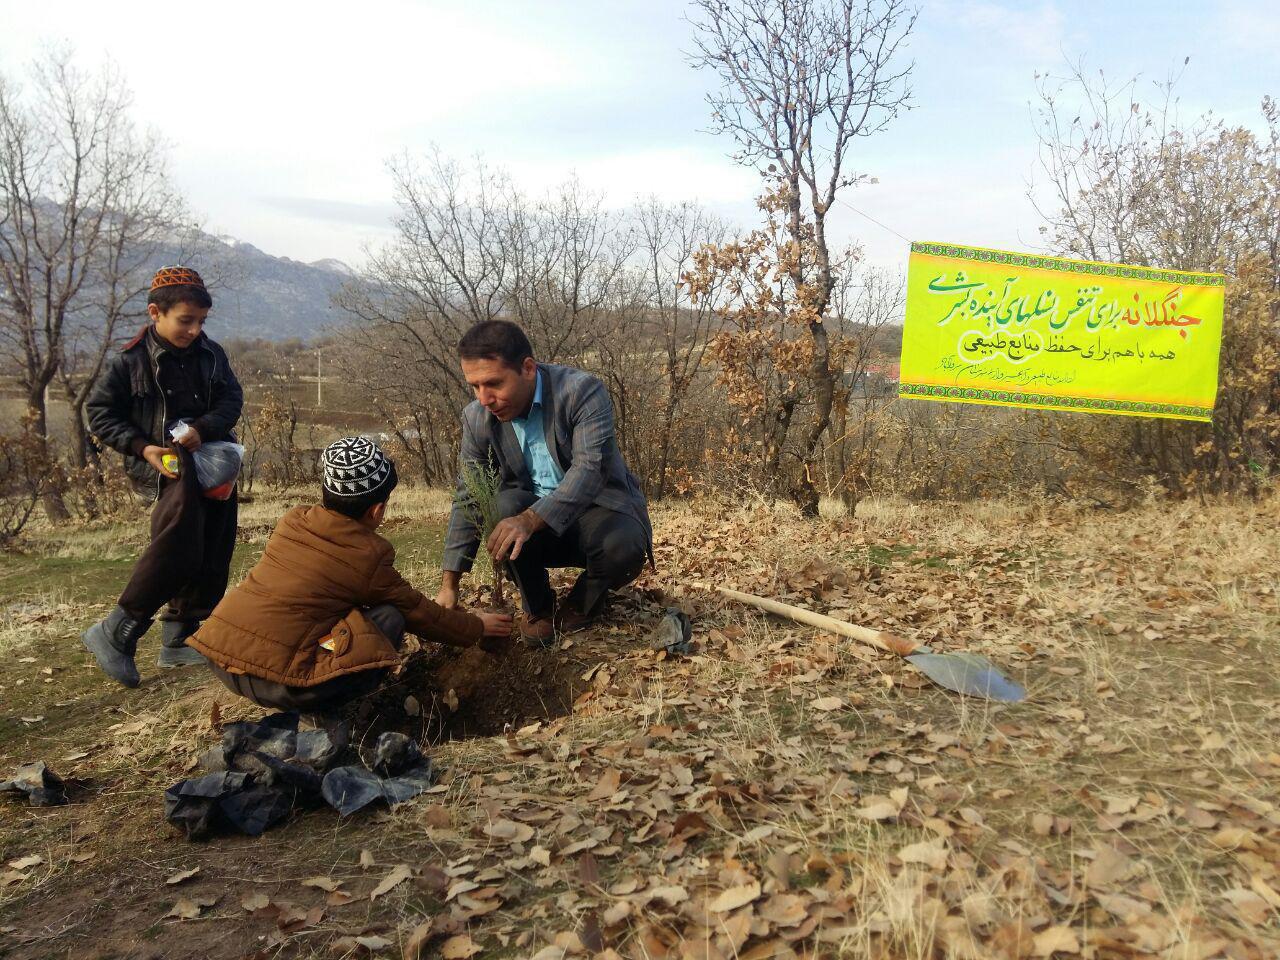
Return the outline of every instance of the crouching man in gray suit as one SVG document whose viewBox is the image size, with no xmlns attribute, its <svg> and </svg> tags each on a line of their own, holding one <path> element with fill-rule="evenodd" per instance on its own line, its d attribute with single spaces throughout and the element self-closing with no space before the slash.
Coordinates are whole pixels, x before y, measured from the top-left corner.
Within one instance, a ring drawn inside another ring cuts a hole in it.
<svg viewBox="0 0 1280 960">
<path fill-rule="evenodd" d="M 502 516 L 485 545 L 496 565 L 505 561 L 521 592 L 524 614 L 519 630 L 524 641 L 540 646 L 590 625 L 603 611 L 608 592 L 634 580 L 652 554 L 652 532 L 645 501 L 637 481 L 623 462 L 615 437 L 611 399 L 600 379 L 568 366 L 536 363 L 526 334 L 513 323 L 495 320 L 475 324 L 457 345 L 463 374 L 477 398 L 463 410 L 460 465 L 494 463 L 500 472 L 499 508 Z M 480 536 L 461 504 L 466 492 L 459 477 L 459 497 L 451 513 L 443 560 L 443 583 L 436 602 L 447 608 L 457 607 L 460 576 L 472 567 Z M 560 604 L 549 583 L 548 568 L 583 567 L 582 574 Z"/>
</svg>

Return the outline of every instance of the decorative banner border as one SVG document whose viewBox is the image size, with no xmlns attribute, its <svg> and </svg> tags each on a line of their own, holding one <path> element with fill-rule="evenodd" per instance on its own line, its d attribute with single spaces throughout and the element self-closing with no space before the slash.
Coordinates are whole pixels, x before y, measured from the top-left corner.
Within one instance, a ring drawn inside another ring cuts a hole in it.
<svg viewBox="0 0 1280 960">
<path fill-rule="evenodd" d="M 1210 286 L 1225 286 L 1225 275 L 1217 274 L 1176 271 L 1164 271 L 1147 268 L 1024 254 L 927 242 L 911 242 L 911 252 L 995 264 L 1000 264 L 1083 273 L 1116 278 Z"/>
<path fill-rule="evenodd" d="M 909 398 L 1022 407 L 1050 410 L 1108 413 L 1123 415 L 1183 419 L 1211 422 L 1213 409 L 1209 408 L 1097 398 L 1054 396 L 1014 391 L 994 391 L 985 389 L 902 382 L 899 386 L 899 396 Z"/>
</svg>

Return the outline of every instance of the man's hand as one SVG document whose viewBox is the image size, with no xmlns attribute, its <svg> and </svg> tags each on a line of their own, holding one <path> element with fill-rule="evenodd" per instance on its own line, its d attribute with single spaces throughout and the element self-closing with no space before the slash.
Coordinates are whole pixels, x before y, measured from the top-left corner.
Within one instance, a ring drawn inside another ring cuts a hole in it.
<svg viewBox="0 0 1280 960">
<path fill-rule="evenodd" d="M 442 584 L 435 601 L 441 607 L 451 610 L 457 609 L 459 604 L 459 590 L 460 574 L 455 571 L 445 571 L 442 578 Z"/>
<path fill-rule="evenodd" d="M 163 457 L 170 452 L 168 448 L 155 445 L 147 445 L 142 452 L 143 458 L 159 473 L 163 476 L 170 479 L 177 479 L 177 475 L 166 468 L 163 462 Z"/>
<path fill-rule="evenodd" d="M 202 439 L 197 429 L 192 424 L 187 424 L 187 429 L 181 438 L 174 441 L 189 451 L 195 452 L 202 444 Z"/>
<path fill-rule="evenodd" d="M 518 558 L 524 544 L 537 532 L 547 526 L 546 522 L 536 513 L 529 509 L 517 515 L 498 522 L 487 540 L 486 548 L 494 564 Z"/>
</svg>

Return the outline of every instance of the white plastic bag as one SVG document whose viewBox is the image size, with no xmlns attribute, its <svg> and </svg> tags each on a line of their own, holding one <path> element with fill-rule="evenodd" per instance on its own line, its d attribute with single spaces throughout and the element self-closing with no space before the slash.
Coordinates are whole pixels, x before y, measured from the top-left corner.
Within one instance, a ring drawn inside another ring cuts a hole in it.
<svg viewBox="0 0 1280 960">
<path fill-rule="evenodd" d="M 230 497 L 241 467 L 245 450 L 245 446 L 229 441 L 204 442 L 192 454 L 198 484 L 204 496 L 224 501 Z M 187 421 L 178 421 L 169 428 L 170 437 L 179 442 L 191 428 Z"/>
</svg>

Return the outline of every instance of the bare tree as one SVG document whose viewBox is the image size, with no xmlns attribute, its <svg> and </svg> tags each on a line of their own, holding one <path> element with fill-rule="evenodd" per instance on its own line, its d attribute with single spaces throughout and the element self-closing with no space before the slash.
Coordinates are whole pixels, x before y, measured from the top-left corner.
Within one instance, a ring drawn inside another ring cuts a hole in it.
<svg viewBox="0 0 1280 960">
<path fill-rule="evenodd" d="M 538 346 L 540 356 L 548 361 L 582 363 L 586 353 L 600 338 L 600 327 L 619 290 L 626 286 L 623 270 L 632 248 L 625 222 L 604 208 L 602 195 L 585 189 L 577 179 L 571 179 L 538 204 L 518 203 L 513 206 L 520 215 L 510 219 L 521 228 L 510 233 L 514 269 L 505 303 L 510 318 L 521 324 Z"/>
<path fill-rule="evenodd" d="M 714 307 L 719 298 L 721 277 L 712 278 L 708 295 L 693 302 L 684 278 L 693 268 L 694 255 L 702 246 L 722 244 L 729 230 L 719 219 L 691 204 L 664 205 L 653 197 L 639 204 L 633 214 L 639 239 L 638 257 L 647 293 L 647 315 L 652 323 L 652 337 L 660 357 L 665 390 L 657 440 L 657 456 L 652 483 L 652 497 L 660 500 L 667 492 L 673 442 L 689 392 L 702 367 L 716 319 Z"/>
<path fill-rule="evenodd" d="M 83 462 L 84 431 L 78 414 L 131 299 L 142 288 L 147 256 L 176 213 L 177 200 L 165 177 L 161 146 L 153 137 L 136 134 L 127 114 L 132 99 L 116 70 L 110 66 L 91 76 L 75 68 L 67 51 L 52 51 L 33 67 L 29 92 L 0 76 L 0 347 L 18 370 L 31 424 L 47 462 L 53 463 L 46 390 L 59 376 L 72 406 L 77 462 Z M 68 515 L 60 493 L 52 486 L 43 498 L 46 511 L 56 519 Z"/>
<path fill-rule="evenodd" d="M 873 371 L 875 365 L 888 366 L 888 359 L 880 350 L 884 331 L 901 318 L 905 303 L 904 276 L 870 268 L 856 273 L 846 272 L 834 290 L 832 299 L 833 355 L 839 372 L 833 409 L 832 438 L 828 445 L 830 470 L 835 476 L 829 488 L 839 496 L 852 516 L 860 499 L 875 486 L 881 445 L 896 384 L 886 377 L 886 370 Z"/>
<path fill-rule="evenodd" d="M 857 140 L 882 131 L 910 101 L 907 80 L 912 66 L 897 66 L 898 52 L 914 26 L 915 14 L 900 0 L 747 0 L 730 5 L 717 0 L 695 0 L 695 65 L 716 72 L 721 88 L 709 96 L 715 130 L 731 134 L 739 147 L 734 159 L 762 171 L 795 251 L 779 259 L 790 275 L 796 309 L 811 338 L 808 377 L 813 387 L 814 407 L 800 453 L 803 464 L 796 496 L 805 512 L 817 513 L 817 494 L 812 480 L 820 441 L 829 427 L 836 386 L 825 320 L 836 281 L 836 264 L 827 239 L 827 217 L 840 192 L 860 181 L 850 164 Z"/>
</svg>

